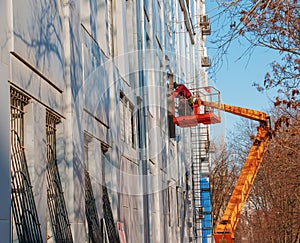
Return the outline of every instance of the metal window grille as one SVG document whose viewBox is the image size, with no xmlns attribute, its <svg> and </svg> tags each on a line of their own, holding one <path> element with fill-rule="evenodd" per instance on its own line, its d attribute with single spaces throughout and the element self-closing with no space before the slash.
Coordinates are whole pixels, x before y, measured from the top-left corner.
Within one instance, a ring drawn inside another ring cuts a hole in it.
<svg viewBox="0 0 300 243">
<path fill-rule="evenodd" d="M 12 212 L 19 242 L 42 242 L 41 230 L 36 208 L 27 164 L 24 147 L 24 106 L 28 104 L 30 98 L 13 88 L 10 89 L 11 98 L 11 122 L 10 120 L 11 128 L 11 182 Z"/>
<path fill-rule="evenodd" d="M 88 236 L 89 242 L 98 243 L 102 243 L 103 241 L 103 234 L 102 225 L 99 219 L 97 210 L 92 186 L 90 176 L 88 170 L 88 159 L 89 161 L 88 154 L 88 140 L 90 139 L 85 136 L 84 146 L 85 150 L 85 166 L 86 164 L 85 173 L 85 210 L 88 229 Z"/>
<path fill-rule="evenodd" d="M 56 124 L 60 123 L 60 118 L 47 110 L 46 117 L 46 126 L 47 148 L 47 201 L 52 229 L 56 243 L 69 243 L 73 242 L 69 220 L 62 188 L 61 182 L 57 165 L 56 154 Z"/>
<path fill-rule="evenodd" d="M 102 186 L 103 196 L 103 204 L 104 218 L 106 225 L 107 232 L 109 240 L 109 242 L 114 243 L 120 243 L 120 241 L 117 229 L 116 230 L 116 226 L 114 222 L 113 215 L 109 199 L 107 189 L 105 186 Z"/>
<path fill-rule="evenodd" d="M 97 243 L 103 243 L 102 225 L 101 225 L 99 220 L 94 196 L 91 182 L 90 178 L 89 173 L 86 169 L 85 172 L 85 209 L 88 226 L 88 234 L 90 242 Z"/>
</svg>

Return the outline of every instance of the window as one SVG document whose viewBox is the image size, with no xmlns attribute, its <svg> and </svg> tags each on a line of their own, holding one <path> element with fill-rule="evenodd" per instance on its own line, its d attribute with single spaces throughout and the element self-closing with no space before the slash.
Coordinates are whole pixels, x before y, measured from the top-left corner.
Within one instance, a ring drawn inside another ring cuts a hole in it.
<svg viewBox="0 0 300 243">
<path fill-rule="evenodd" d="M 46 112 L 46 136 L 47 146 L 46 150 L 47 156 L 47 196 L 48 212 L 50 220 L 52 227 L 51 227 L 54 238 L 57 241 L 72 242 L 72 236 L 70 224 L 63 191 L 58 168 L 56 154 L 56 138 L 57 124 L 60 123 L 60 117 L 53 113 L 49 109 Z"/>
<path fill-rule="evenodd" d="M 120 132 L 121 140 L 128 144 L 133 148 L 135 148 L 136 144 L 136 124 L 134 112 L 134 107 L 133 105 L 124 94 L 121 91 L 120 96 L 120 103 L 119 107 L 120 111 Z"/>
<path fill-rule="evenodd" d="M 87 236 L 87 242 L 101 242 L 103 241 L 103 237 L 102 226 L 98 216 L 97 208 L 96 207 L 96 203 L 92 186 L 92 184 L 89 172 L 89 157 L 88 155 L 90 151 L 89 150 L 89 143 L 93 140 L 91 139 L 93 138 L 86 133 L 84 135 L 84 152 L 85 168 L 84 172 L 85 172 L 85 205 Z"/>
<path fill-rule="evenodd" d="M 176 133 L 175 124 L 173 121 L 174 112 L 173 110 L 173 106 L 172 102 L 173 102 L 171 95 L 167 98 L 168 116 L 168 124 L 169 138 L 174 138 L 176 137 Z M 173 90 L 174 84 L 174 78 L 173 74 L 168 73 L 169 83 L 169 88 L 168 93 L 169 91 L 170 95 Z"/>
<path fill-rule="evenodd" d="M 173 114 L 168 114 L 168 122 L 169 138 L 175 138 L 176 136 L 175 123 L 173 121 Z"/>
<path fill-rule="evenodd" d="M 32 188 L 26 157 L 24 145 L 24 138 L 25 134 L 24 129 L 24 123 L 25 107 L 29 102 L 29 97 L 12 87 L 10 91 L 11 97 L 10 103 L 11 107 L 10 115 L 11 135 L 11 204 L 13 220 L 13 226 L 16 230 L 19 242 L 42 242 L 42 236 L 38 216 L 34 199 L 34 194 Z"/>
</svg>

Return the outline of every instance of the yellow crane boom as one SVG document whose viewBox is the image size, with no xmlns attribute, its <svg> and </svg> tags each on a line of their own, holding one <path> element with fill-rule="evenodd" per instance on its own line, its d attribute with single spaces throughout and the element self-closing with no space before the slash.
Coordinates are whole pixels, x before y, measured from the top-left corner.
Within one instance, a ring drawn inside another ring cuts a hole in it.
<svg viewBox="0 0 300 243">
<path fill-rule="evenodd" d="M 226 208 L 220 221 L 216 225 L 214 229 L 214 238 L 216 243 L 230 243 L 234 242 L 234 235 L 241 213 L 250 193 L 254 180 L 258 172 L 264 154 L 271 138 L 271 130 L 269 122 L 269 118 L 266 113 L 250 109 L 213 102 L 205 101 L 199 99 L 198 103 L 203 106 L 217 109 L 260 122 L 260 125 L 257 129 L 257 134 L 248 154 L 246 160 Z"/>
</svg>

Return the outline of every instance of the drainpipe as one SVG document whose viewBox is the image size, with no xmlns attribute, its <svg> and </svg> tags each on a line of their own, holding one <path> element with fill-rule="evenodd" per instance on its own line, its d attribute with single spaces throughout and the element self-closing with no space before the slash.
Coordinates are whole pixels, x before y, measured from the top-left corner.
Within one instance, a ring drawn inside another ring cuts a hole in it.
<svg viewBox="0 0 300 243">
<path fill-rule="evenodd" d="M 136 7 L 137 25 L 138 51 L 139 75 L 139 94 L 141 98 L 141 108 L 139 114 L 140 127 L 139 134 L 139 164 L 141 165 L 140 174 L 142 175 L 143 195 L 143 213 L 144 235 L 144 243 L 152 243 L 151 211 L 151 199 L 149 195 L 150 191 L 150 174 L 149 155 L 148 150 L 149 146 L 148 141 L 149 141 L 148 126 L 148 91 L 147 93 L 148 85 L 148 78 L 146 70 L 145 55 L 145 44 L 144 11 L 144 0 L 139 0 L 141 1 L 136 1 L 137 3 Z"/>
</svg>

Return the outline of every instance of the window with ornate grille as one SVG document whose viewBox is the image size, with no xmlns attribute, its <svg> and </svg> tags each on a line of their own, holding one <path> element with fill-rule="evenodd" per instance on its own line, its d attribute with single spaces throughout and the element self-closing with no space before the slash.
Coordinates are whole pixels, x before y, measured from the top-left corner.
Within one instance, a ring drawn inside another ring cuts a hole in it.
<svg viewBox="0 0 300 243">
<path fill-rule="evenodd" d="M 10 116 L 11 134 L 11 204 L 13 220 L 19 242 L 43 242 L 40 226 L 33 193 L 27 162 L 25 154 L 24 141 L 24 108 L 29 102 L 29 97 L 24 94 L 15 88 L 11 88 L 10 92 L 11 98 L 11 112 Z"/>
<path fill-rule="evenodd" d="M 51 223 L 53 235 L 56 242 L 73 242 L 68 214 L 65 201 L 57 163 L 56 150 L 56 127 L 59 122 L 60 124 L 60 118 L 51 111 L 47 110 L 46 115 L 46 135 L 47 147 L 46 151 L 47 153 L 47 201 L 49 213 L 49 216 Z"/>
<path fill-rule="evenodd" d="M 133 148 L 137 147 L 136 146 L 136 124 L 134 111 L 134 107 L 133 105 L 125 95 L 121 92 L 120 95 L 119 109 L 120 113 L 120 134 L 121 140 L 128 144 Z"/>
<path fill-rule="evenodd" d="M 84 138 L 84 147 L 85 169 L 85 211 L 86 215 L 88 240 L 87 242 L 97 242 L 102 243 L 103 241 L 103 232 L 101 223 L 99 219 L 93 190 L 90 176 L 89 171 L 89 143 L 91 142 L 92 138 L 92 137 L 85 133 Z"/>
</svg>

